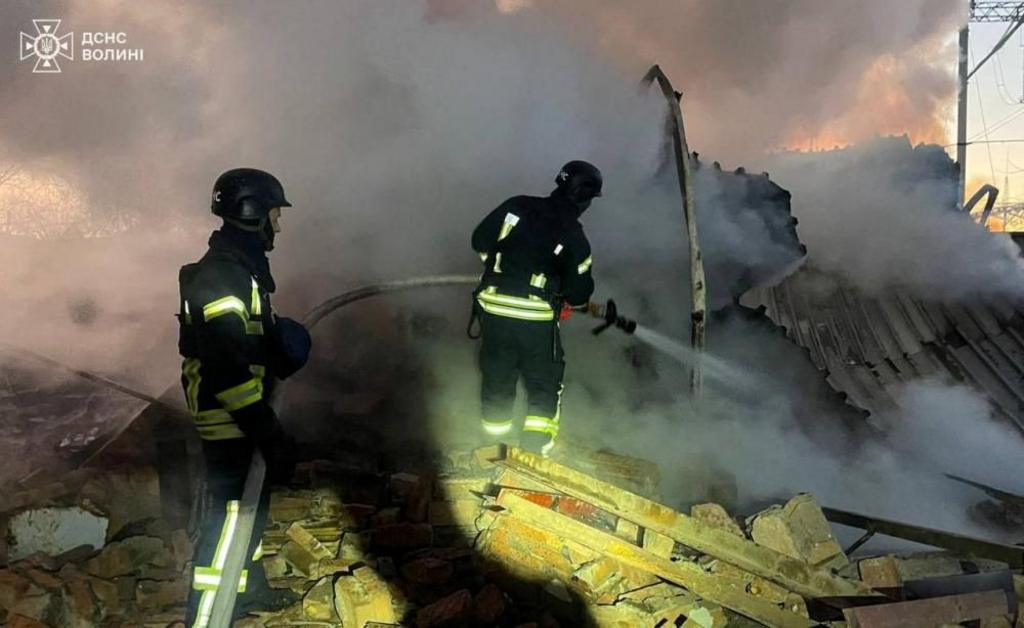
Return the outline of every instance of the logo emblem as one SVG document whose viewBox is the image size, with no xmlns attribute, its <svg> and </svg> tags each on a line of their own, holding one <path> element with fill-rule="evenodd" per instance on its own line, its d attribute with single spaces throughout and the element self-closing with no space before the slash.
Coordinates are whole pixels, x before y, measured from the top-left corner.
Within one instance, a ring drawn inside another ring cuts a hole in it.
<svg viewBox="0 0 1024 628">
<path fill-rule="evenodd" d="M 73 32 L 59 37 L 57 31 L 61 23 L 61 19 L 34 19 L 33 23 L 37 32 L 34 36 L 24 32 L 20 32 L 20 60 L 25 60 L 34 56 L 36 60 L 33 73 L 60 73 L 61 69 L 58 63 L 58 57 L 63 57 L 69 60 L 74 60 L 74 45 Z"/>
</svg>

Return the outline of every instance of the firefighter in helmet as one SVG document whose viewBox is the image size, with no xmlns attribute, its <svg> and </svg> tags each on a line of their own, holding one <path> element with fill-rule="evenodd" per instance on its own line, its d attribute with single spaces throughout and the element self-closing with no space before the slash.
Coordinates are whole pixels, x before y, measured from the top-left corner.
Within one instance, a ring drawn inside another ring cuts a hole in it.
<svg viewBox="0 0 1024 628">
<path fill-rule="evenodd" d="M 208 626 L 230 539 L 236 527 L 239 503 L 254 448 L 259 448 L 267 462 L 267 484 L 286 479 L 291 474 L 293 447 L 269 402 L 275 380 L 288 377 L 305 365 L 310 349 L 310 336 L 298 322 L 274 314 L 268 296 L 276 290 L 267 256 L 280 229 L 281 208 L 290 206 L 279 181 L 268 172 L 243 167 L 225 172 L 214 182 L 212 212 L 223 219 L 223 225 L 209 238 L 209 249 L 198 262 L 183 266 L 180 272 L 179 351 L 183 357 L 182 378 L 187 404 L 202 442 L 207 481 L 199 540 L 194 555 L 194 572 L 189 604 L 188 626 Z M 294 595 L 268 589 L 259 560 L 259 545 L 267 511 L 268 490 L 264 490 L 247 556 L 252 557 L 240 583 L 236 611 L 242 611 L 258 596 L 261 608 L 279 607 L 295 602 Z"/>
<path fill-rule="evenodd" d="M 512 433 L 516 421 L 512 415 L 518 380 L 523 379 L 527 395 L 527 414 L 523 423 L 520 445 L 530 451 L 548 456 L 559 432 L 564 358 L 558 324 L 574 309 L 586 309 L 595 285 L 591 275 L 591 248 L 578 219 L 602 190 L 602 173 L 593 165 L 583 161 L 572 161 L 564 165 L 556 177 L 556 189 L 547 197 L 516 196 L 504 202 L 479 223 L 472 235 L 472 245 L 486 266 L 475 295 L 474 311 L 480 322 L 481 426 L 486 438 L 503 439 Z"/>
</svg>

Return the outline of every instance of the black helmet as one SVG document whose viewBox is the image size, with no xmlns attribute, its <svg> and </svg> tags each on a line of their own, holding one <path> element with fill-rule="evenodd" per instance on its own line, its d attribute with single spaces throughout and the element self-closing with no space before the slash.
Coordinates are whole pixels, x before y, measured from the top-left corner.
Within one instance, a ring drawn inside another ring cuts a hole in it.
<svg viewBox="0 0 1024 628">
<path fill-rule="evenodd" d="M 292 206 L 285 198 L 283 188 L 277 178 L 267 172 L 250 168 L 237 168 L 225 172 L 218 177 L 213 187 L 211 209 L 214 214 L 223 218 L 258 224 L 266 219 L 270 210 L 275 207 L 288 207 Z"/>
<path fill-rule="evenodd" d="M 600 170 L 589 162 L 574 160 L 563 165 L 556 178 L 557 189 L 582 211 L 588 207 L 592 199 L 602 195 L 603 180 Z"/>
</svg>

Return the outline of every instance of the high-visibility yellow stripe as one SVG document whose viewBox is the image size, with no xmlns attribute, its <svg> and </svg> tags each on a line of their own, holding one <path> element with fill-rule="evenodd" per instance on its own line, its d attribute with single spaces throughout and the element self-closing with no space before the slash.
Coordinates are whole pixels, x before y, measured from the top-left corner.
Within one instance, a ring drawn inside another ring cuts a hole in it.
<svg viewBox="0 0 1024 628">
<path fill-rule="evenodd" d="M 251 280 L 251 301 L 250 310 L 252 315 L 258 317 L 261 315 L 261 300 L 258 285 L 254 277 Z"/>
<path fill-rule="evenodd" d="M 245 434 L 241 430 L 236 423 L 232 422 L 218 425 L 206 426 L 197 426 L 197 432 L 202 440 L 215 441 L 244 438 Z"/>
<path fill-rule="evenodd" d="M 222 571 L 207 567 L 196 567 L 194 571 L 192 587 L 197 590 L 217 590 L 221 582 Z M 247 585 L 247 570 L 243 569 L 239 580 L 238 593 L 244 593 Z"/>
<path fill-rule="evenodd" d="M 202 593 L 200 601 L 198 606 L 196 618 L 192 628 L 208 628 L 211 617 L 216 593 L 214 590 L 207 590 Z"/>
<path fill-rule="evenodd" d="M 204 321 L 208 322 L 220 316 L 233 313 L 243 318 L 243 320 L 248 320 L 248 315 L 244 303 L 238 298 L 232 295 L 230 295 L 216 300 L 204 305 L 203 310 Z"/>
<path fill-rule="evenodd" d="M 481 422 L 481 426 L 486 433 L 491 435 L 498 436 L 506 434 L 510 432 L 513 426 L 513 420 L 499 421 L 491 421 L 484 418 Z"/>
<path fill-rule="evenodd" d="M 529 416 L 525 418 L 523 432 L 535 432 L 546 433 L 556 437 L 559 430 L 559 423 L 554 419 L 537 416 Z"/>
<path fill-rule="evenodd" d="M 531 321 L 550 321 L 554 319 L 554 315 L 552 311 L 544 312 L 538 312 L 492 304 L 481 301 L 481 306 L 485 312 L 499 316 Z"/>
<path fill-rule="evenodd" d="M 502 273 L 501 266 L 502 254 L 499 252 L 495 254 L 494 273 Z"/>
<path fill-rule="evenodd" d="M 505 238 L 517 224 L 520 218 L 516 215 L 511 213 L 507 213 L 504 219 L 498 238 L 499 242 Z"/>
<path fill-rule="evenodd" d="M 185 317 L 185 323 L 190 325 L 192 322 L 189 303 L 188 300 L 183 300 L 183 309 Z"/>
<path fill-rule="evenodd" d="M 257 402 L 262 399 L 263 387 L 262 378 L 255 377 L 238 385 L 215 394 L 216 399 L 221 402 L 223 408 L 229 412 L 240 409 Z"/>
<path fill-rule="evenodd" d="M 196 430 L 204 441 L 230 441 L 231 438 L 246 438 L 246 433 L 240 428 L 238 423 L 231 422 L 218 425 L 197 425 Z"/>
<path fill-rule="evenodd" d="M 552 312 L 550 304 L 536 296 L 526 297 L 519 297 L 498 293 L 494 287 L 490 287 L 479 294 L 478 299 L 485 302 L 531 310 Z"/>
<path fill-rule="evenodd" d="M 237 297 L 230 295 L 206 304 L 203 308 L 203 315 L 204 321 L 208 322 L 227 314 L 237 315 L 243 323 L 247 334 L 254 335 L 263 335 L 262 321 L 250 321 L 249 313 L 244 303 Z M 258 290 L 254 287 L 256 303 L 256 307 L 259 307 Z"/>
<path fill-rule="evenodd" d="M 545 274 L 541 273 L 531 275 L 530 286 L 536 288 L 543 289 L 546 285 L 547 279 Z"/>
<path fill-rule="evenodd" d="M 201 411 L 193 415 L 193 421 L 195 425 L 200 426 L 221 424 L 234 421 L 230 414 L 227 410 L 217 409 Z"/>
<path fill-rule="evenodd" d="M 186 399 L 188 407 L 193 415 L 198 412 L 198 396 L 201 377 L 199 373 L 201 362 L 198 358 L 187 358 L 183 363 L 183 373 L 187 381 L 186 394 Z"/>
<path fill-rule="evenodd" d="M 261 560 L 264 554 L 263 543 L 261 539 L 256 548 L 252 557 L 252 560 L 255 561 Z"/>
<path fill-rule="evenodd" d="M 193 588 L 203 591 L 200 602 L 195 626 L 208 626 L 215 592 L 220 583 L 219 579 L 225 565 L 228 551 L 237 527 L 239 507 L 239 501 L 230 499 L 226 504 L 226 513 L 225 518 L 214 554 L 211 566 L 207 567 L 196 566 L 194 569 Z M 203 590 L 196 585 L 207 586 L 201 582 L 203 578 L 214 574 L 218 577 L 218 581 L 211 589 Z"/>
<path fill-rule="evenodd" d="M 554 251 L 554 255 L 556 255 L 556 256 L 560 254 L 564 248 L 564 246 L 560 243 L 555 247 Z"/>
<path fill-rule="evenodd" d="M 489 253 L 483 252 L 485 253 L 479 253 L 479 256 L 482 262 L 486 262 L 487 261 L 489 257 Z"/>
<path fill-rule="evenodd" d="M 588 256 L 584 261 L 579 264 L 577 268 L 578 274 L 583 274 L 588 271 L 591 267 L 593 262 L 592 256 Z"/>
</svg>

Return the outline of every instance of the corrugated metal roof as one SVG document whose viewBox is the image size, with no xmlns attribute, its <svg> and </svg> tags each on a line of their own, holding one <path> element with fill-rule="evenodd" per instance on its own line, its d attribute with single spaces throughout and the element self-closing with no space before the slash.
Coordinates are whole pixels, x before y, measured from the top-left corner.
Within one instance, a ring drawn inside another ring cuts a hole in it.
<svg viewBox="0 0 1024 628">
<path fill-rule="evenodd" d="M 1004 416 L 1024 431 L 1024 313 L 1007 301 L 994 300 L 987 303 L 939 303 L 918 299 L 896 290 L 877 296 L 866 295 L 839 279 L 806 266 L 776 286 L 753 288 L 740 301 L 747 307 L 764 307 L 766 316 L 785 329 L 789 338 L 808 350 L 813 361 L 834 388 L 847 394 L 850 402 L 872 413 L 896 408 L 895 386 L 914 380 L 935 377 L 969 384 L 984 394 Z"/>
</svg>

